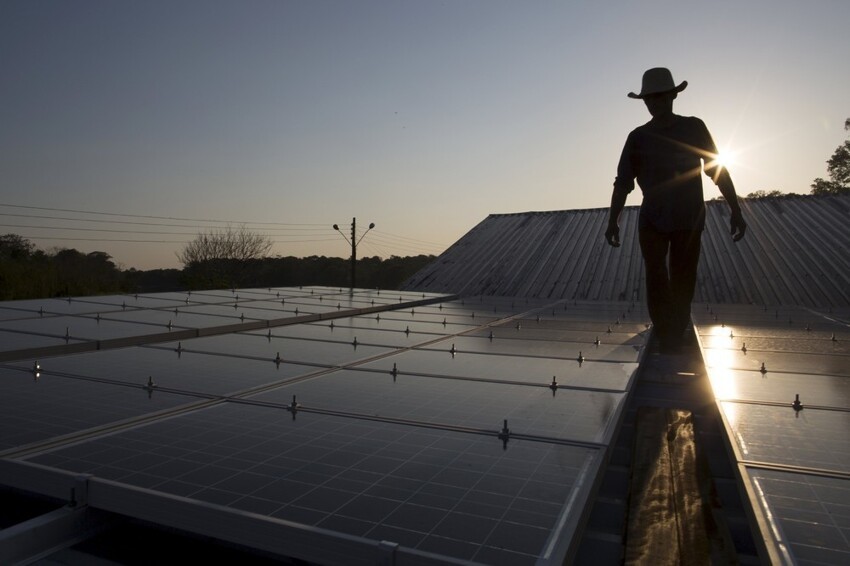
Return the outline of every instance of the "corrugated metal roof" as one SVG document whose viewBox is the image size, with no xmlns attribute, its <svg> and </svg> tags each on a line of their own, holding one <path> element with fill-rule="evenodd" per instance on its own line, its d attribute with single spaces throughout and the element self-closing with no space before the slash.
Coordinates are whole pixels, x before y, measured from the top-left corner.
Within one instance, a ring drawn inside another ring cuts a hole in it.
<svg viewBox="0 0 850 566">
<path fill-rule="evenodd" d="M 622 247 L 612 249 L 604 240 L 608 208 L 489 215 L 432 263 L 406 282 L 404 289 L 463 294 L 608 301 L 645 299 L 643 266 L 637 238 L 638 206 L 626 207 L 621 216 Z M 742 241 L 734 244 L 729 236 L 729 212 L 726 203 L 715 201 L 707 202 L 707 218 L 695 297 L 696 302 L 833 307 L 850 305 L 850 196 L 789 196 L 741 201 L 750 230 Z"/>
</svg>

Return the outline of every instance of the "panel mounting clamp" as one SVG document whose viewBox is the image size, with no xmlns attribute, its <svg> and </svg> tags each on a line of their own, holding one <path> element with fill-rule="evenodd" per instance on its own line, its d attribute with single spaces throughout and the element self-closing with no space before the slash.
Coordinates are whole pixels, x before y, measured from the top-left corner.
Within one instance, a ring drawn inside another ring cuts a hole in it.
<svg viewBox="0 0 850 566">
<path fill-rule="evenodd" d="M 393 542 L 382 540 L 377 544 L 377 554 L 375 562 L 376 566 L 394 566 L 396 563 L 396 556 L 399 545 Z"/>
<path fill-rule="evenodd" d="M 72 507 L 83 506 L 88 504 L 88 491 L 89 481 L 92 476 L 91 474 L 80 474 L 74 477 L 74 483 L 71 489 L 69 504 Z"/>
</svg>

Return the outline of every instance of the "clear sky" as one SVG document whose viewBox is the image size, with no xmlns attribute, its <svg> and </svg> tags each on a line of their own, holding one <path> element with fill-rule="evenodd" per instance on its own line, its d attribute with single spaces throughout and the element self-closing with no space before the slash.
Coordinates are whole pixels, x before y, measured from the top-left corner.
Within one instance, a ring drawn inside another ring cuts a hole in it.
<svg viewBox="0 0 850 566">
<path fill-rule="evenodd" d="M 370 221 L 378 226 L 362 240 L 357 255 L 438 254 L 491 213 L 607 207 L 619 153 L 629 131 L 650 118 L 642 102 L 629 99 L 647 67 L 668 66 L 677 82 L 689 81 L 673 110 L 705 119 L 719 147 L 738 154 L 730 169 L 739 194 L 760 190 L 807 193 L 814 177 L 827 177 L 825 161 L 846 137 L 843 124 L 850 115 L 850 0 L 581 1 L 419 0 L 165 0 L 1 0 L 0 5 L 0 232 L 22 234 L 43 249 L 59 246 L 109 253 L 120 266 L 144 269 L 179 266 L 174 253 L 204 227 L 243 224 L 274 239 L 272 254 L 348 256 L 351 247 L 330 226 L 336 222 L 347 233 L 355 216 L 359 235 Z M 720 194 L 705 177 L 706 199 Z M 627 204 L 640 204 L 639 190 Z"/>
</svg>

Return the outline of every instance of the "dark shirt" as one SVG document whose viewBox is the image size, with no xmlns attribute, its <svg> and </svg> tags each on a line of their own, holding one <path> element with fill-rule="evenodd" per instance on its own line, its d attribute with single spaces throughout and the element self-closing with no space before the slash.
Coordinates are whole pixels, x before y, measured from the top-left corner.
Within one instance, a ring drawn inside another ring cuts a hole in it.
<svg viewBox="0 0 850 566">
<path fill-rule="evenodd" d="M 679 230 L 703 230 L 705 221 L 705 210 L 701 177 L 704 160 L 707 174 L 717 183 L 728 180 L 728 174 L 715 164 L 717 149 L 704 123 L 700 119 L 693 117 L 674 116 L 674 122 L 668 127 L 659 127 L 651 122 L 638 127 L 629 134 L 619 162 L 614 186 L 615 190 L 627 193 L 633 191 L 636 178 L 643 193 L 639 222 L 639 229 L 651 228 L 664 233 Z"/>
</svg>

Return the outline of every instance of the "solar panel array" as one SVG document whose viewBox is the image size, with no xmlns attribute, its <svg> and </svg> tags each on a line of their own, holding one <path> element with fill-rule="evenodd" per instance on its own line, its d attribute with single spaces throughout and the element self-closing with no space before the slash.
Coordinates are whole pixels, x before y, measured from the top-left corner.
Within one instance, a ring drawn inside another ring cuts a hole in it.
<svg viewBox="0 0 850 566">
<path fill-rule="evenodd" d="M 850 564 L 850 376 L 850 313 L 800 308 L 772 308 L 740 306 L 704 307 L 695 312 L 706 365 L 737 462 L 740 477 L 751 503 L 765 545 L 764 552 L 773 563 L 820 564 Z"/>
<path fill-rule="evenodd" d="M 463 299 L 433 294 L 312 287 L 20 301 L 0 304 L 0 484 L 66 500 L 71 492 L 92 507 L 315 562 L 375 563 L 376 556 L 392 556 L 398 565 L 474 561 L 498 564 L 560 564 L 575 550 L 637 370 L 646 335 L 646 313 L 626 303 L 551 302 L 480 297 Z"/>
</svg>

